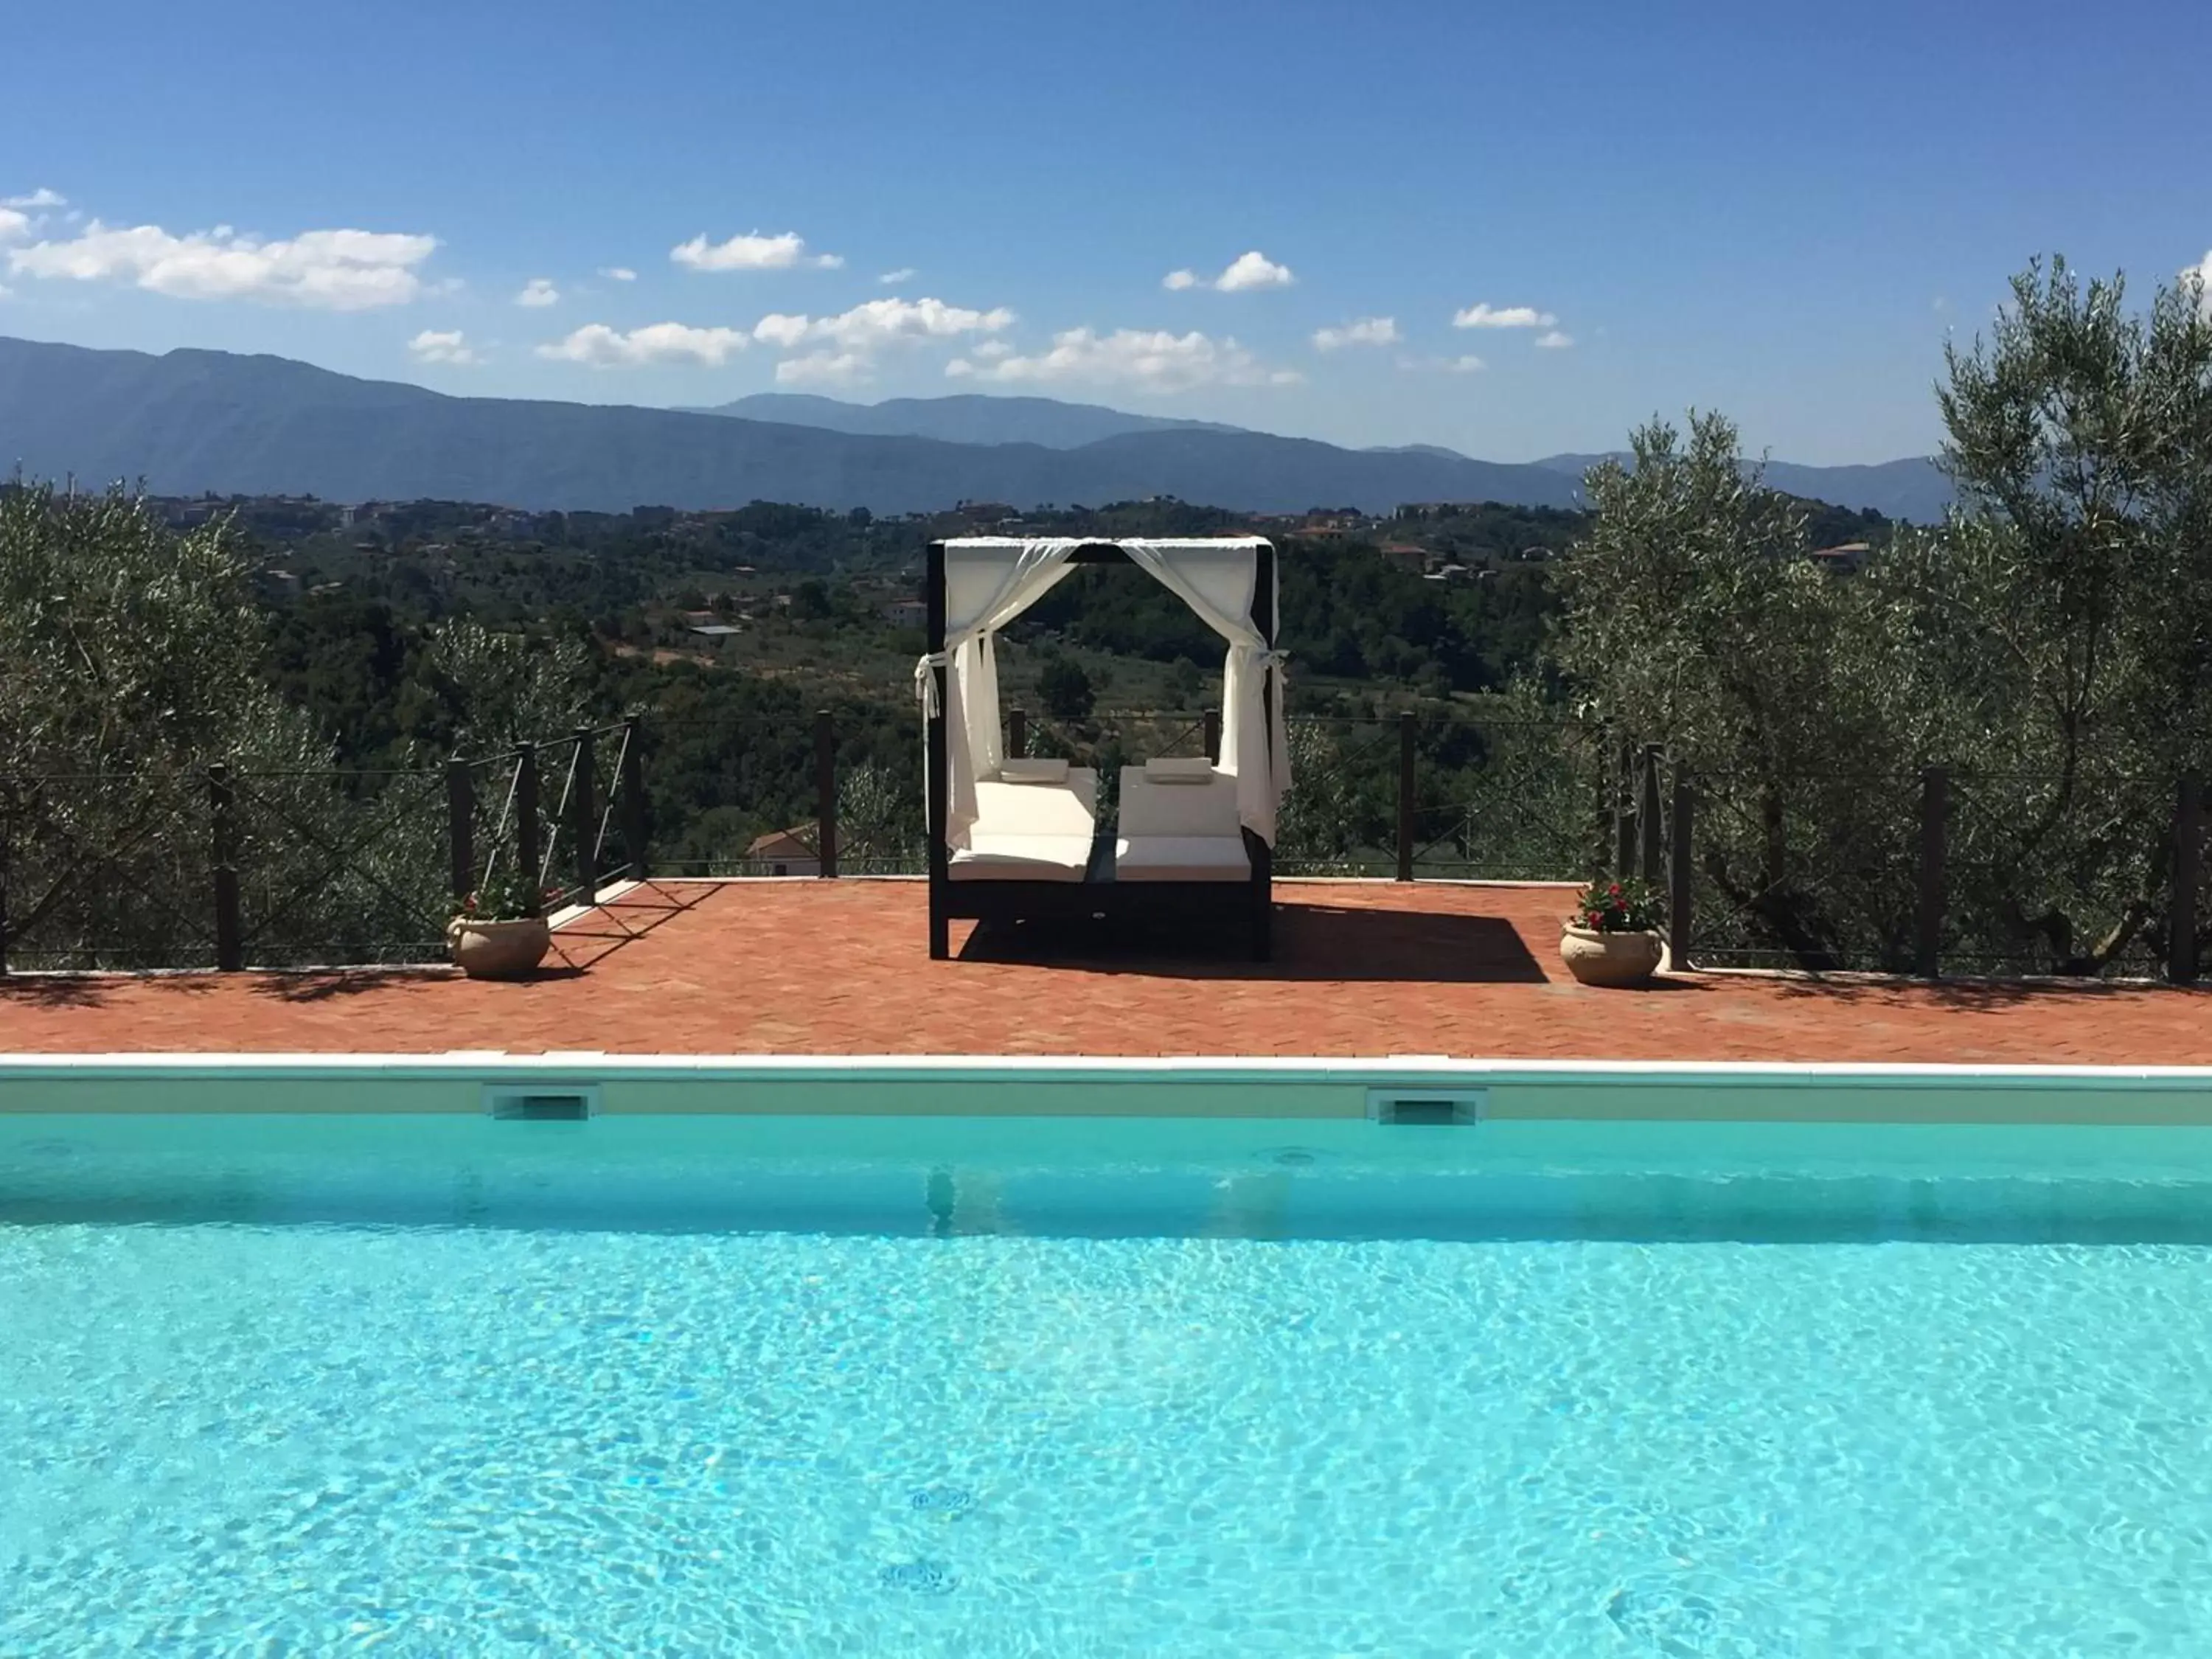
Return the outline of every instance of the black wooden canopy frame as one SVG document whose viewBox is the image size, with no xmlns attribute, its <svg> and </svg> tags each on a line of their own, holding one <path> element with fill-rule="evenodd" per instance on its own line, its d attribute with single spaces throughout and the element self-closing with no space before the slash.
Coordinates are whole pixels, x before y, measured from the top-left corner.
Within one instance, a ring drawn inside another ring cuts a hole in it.
<svg viewBox="0 0 2212 1659">
<path fill-rule="evenodd" d="M 1241 831 L 1251 868 L 1249 880 L 1120 881 L 1113 878 L 1110 842 L 1098 831 L 1089 870 L 1080 882 L 1036 880 L 952 880 L 950 872 L 946 667 L 933 665 L 936 695 L 927 723 L 927 795 L 930 957 L 940 961 L 950 957 L 950 923 L 957 918 L 992 924 L 1105 921 L 1158 926 L 1202 937 L 1245 939 L 1252 960 L 1267 961 L 1272 955 L 1272 853 L 1268 844 L 1248 827 Z M 924 582 L 928 652 L 933 658 L 944 655 L 946 628 L 946 543 L 933 540 L 927 548 Z M 1271 651 L 1276 642 L 1276 551 L 1263 539 L 1257 544 L 1250 617 Z M 1111 541 L 1093 541 L 1077 547 L 1069 562 L 1079 564 L 1131 563 L 1125 550 Z M 1262 685 L 1272 742 L 1273 714 L 1281 689 L 1276 669 L 1269 665 Z"/>
</svg>

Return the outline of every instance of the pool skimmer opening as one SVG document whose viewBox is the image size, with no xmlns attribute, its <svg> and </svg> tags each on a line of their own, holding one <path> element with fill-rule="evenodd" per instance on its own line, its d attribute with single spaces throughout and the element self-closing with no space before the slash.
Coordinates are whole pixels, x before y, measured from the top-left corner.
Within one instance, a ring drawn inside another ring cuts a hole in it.
<svg viewBox="0 0 2212 1659">
<path fill-rule="evenodd" d="M 1435 1090 L 1398 1087 L 1369 1090 L 1367 1098 L 1367 1114 L 1371 1121 L 1388 1126 L 1419 1127 L 1473 1126 L 1480 1121 L 1486 1109 L 1487 1090 Z"/>
<path fill-rule="evenodd" d="M 580 1122 L 597 1115 L 599 1106 L 599 1085 L 564 1084 L 486 1084 L 482 1093 L 487 1114 L 497 1121 Z"/>
</svg>

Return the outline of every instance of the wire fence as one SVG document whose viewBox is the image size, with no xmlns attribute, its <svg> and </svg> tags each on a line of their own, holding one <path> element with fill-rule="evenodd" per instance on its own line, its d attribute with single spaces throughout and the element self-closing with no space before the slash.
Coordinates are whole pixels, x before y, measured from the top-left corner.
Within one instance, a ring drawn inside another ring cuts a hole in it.
<svg viewBox="0 0 2212 1659">
<path fill-rule="evenodd" d="M 1457 709 L 1382 717 L 1295 716 L 1288 722 L 1292 779 L 1280 805 L 1274 867 L 1279 875 L 1528 881 L 1641 873 L 1668 890 L 1678 960 L 1698 966 L 1976 975 L 2197 975 L 2212 947 L 2212 860 L 2204 857 L 2201 788 L 2091 760 L 2064 772 L 1689 772 L 1589 722 Z M 256 770 L 219 764 L 167 773 L 0 775 L 0 970 L 270 967 L 428 962 L 443 956 L 445 923 L 474 893 L 522 893 L 539 913 L 598 903 L 614 884 L 665 877 L 915 875 L 927 869 L 921 743 L 873 711 L 727 723 L 638 717 L 487 756 L 381 771 Z M 1121 769 L 1162 756 L 1220 756 L 1218 717 L 1179 709 L 1049 717 L 1009 710 L 1006 752 L 1063 757 L 1098 772 L 1101 832 L 1112 835 Z"/>
<path fill-rule="evenodd" d="M 1705 966 L 1913 971 L 1918 950 L 1920 782 L 1915 776 L 1807 773 L 1784 775 L 1724 773 L 1698 779 L 1691 875 L 1693 927 L 1686 954 Z"/>
<path fill-rule="evenodd" d="M 1662 823 L 1668 879 L 1686 871 L 1692 925 L 1683 954 L 1696 965 L 2001 977 L 2044 976 L 2195 979 L 2211 946 L 2200 791 L 2192 781 L 2092 767 L 2069 774 L 1928 769 L 1911 774 L 1720 774 L 1680 780 L 1695 800 L 1692 829 Z"/>
</svg>

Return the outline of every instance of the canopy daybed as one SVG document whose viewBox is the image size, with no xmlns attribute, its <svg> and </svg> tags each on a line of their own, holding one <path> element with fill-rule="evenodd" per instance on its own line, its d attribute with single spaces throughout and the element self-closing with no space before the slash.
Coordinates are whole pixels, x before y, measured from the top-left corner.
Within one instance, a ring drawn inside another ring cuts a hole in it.
<svg viewBox="0 0 2212 1659">
<path fill-rule="evenodd" d="M 974 538 L 931 543 L 924 576 L 928 650 L 915 669 L 926 721 L 931 957 L 949 956 L 951 921 L 1170 920 L 1187 931 L 1245 940 L 1256 960 L 1271 953 L 1272 854 L 1279 803 L 1288 781 L 1274 548 L 1263 538 L 1098 540 Z M 1103 834 L 1096 771 L 1005 752 L 995 659 L 995 635 L 1079 564 L 1128 562 L 1168 586 L 1227 642 L 1219 757 L 1154 759 L 1124 768 L 1118 782 L 1118 834 Z"/>
</svg>

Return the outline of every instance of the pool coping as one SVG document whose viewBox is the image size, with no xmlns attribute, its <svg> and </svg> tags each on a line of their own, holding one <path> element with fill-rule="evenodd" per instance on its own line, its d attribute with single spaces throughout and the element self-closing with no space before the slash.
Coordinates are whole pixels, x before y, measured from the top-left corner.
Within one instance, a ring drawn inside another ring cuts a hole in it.
<svg viewBox="0 0 2212 1659">
<path fill-rule="evenodd" d="M 280 1115 L 484 1114 L 498 1090 L 570 1090 L 587 1094 L 593 1115 L 1369 1118 L 1398 1091 L 1464 1097 L 1468 1119 L 2212 1126 L 2212 1066 L 1970 1066 L 1919 1063 L 1536 1060 L 1406 1054 L 1371 1057 L 622 1054 L 585 1050 L 524 1054 L 459 1049 L 443 1053 L 349 1054 L 154 1053 L 0 1054 L 0 1116 L 38 1113 Z"/>
</svg>

